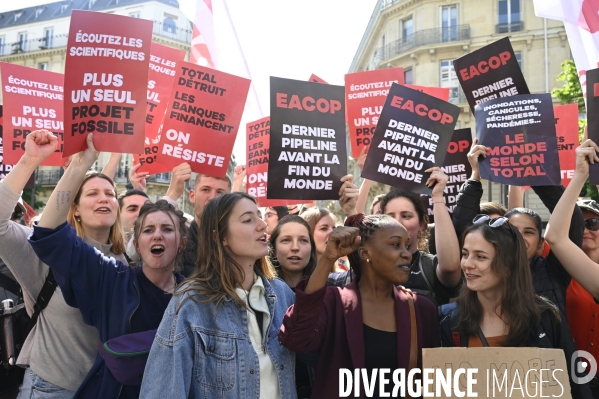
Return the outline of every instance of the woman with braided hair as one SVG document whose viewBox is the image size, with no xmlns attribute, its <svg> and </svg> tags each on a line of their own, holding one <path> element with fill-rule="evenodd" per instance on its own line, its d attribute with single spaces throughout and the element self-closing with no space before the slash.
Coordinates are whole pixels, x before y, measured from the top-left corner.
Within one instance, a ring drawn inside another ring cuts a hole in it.
<svg viewBox="0 0 599 399">
<path fill-rule="evenodd" d="M 319 361 L 316 370 L 312 398 L 329 398 L 339 396 L 339 369 L 407 369 L 421 366 L 421 348 L 439 346 L 437 311 L 432 302 L 409 292 L 399 286 L 408 280 L 411 260 L 411 243 L 407 230 L 397 221 L 387 215 L 368 215 L 359 214 L 347 218 L 345 227 L 338 227 L 330 233 L 326 248 L 309 280 L 296 288 L 296 302 L 285 314 L 279 336 L 281 344 L 291 350 L 302 353 L 320 352 Z M 328 273 L 335 261 L 345 254 L 349 256 L 355 278 L 353 282 L 343 288 L 327 286 Z M 378 398 L 378 383 L 371 393 Z"/>
</svg>

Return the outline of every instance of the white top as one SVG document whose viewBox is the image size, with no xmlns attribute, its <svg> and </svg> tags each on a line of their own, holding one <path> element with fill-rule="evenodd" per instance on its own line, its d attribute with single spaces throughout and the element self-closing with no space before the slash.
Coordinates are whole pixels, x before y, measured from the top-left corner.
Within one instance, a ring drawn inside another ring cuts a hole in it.
<svg viewBox="0 0 599 399">
<path fill-rule="evenodd" d="M 248 327 L 251 343 L 258 357 L 260 368 L 259 372 L 260 382 L 260 399 L 274 399 L 281 398 L 281 395 L 278 378 L 274 365 L 269 355 L 266 350 L 266 339 L 271 318 L 265 296 L 265 289 L 261 278 L 254 274 L 254 283 L 249 292 L 241 288 L 236 288 L 235 290 L 238 296 L 247 304 L 249 295 L 249 308 L 263 313 L 262 334 L 255 314 L 251 311 L 247 311 Z"/>
</svg>

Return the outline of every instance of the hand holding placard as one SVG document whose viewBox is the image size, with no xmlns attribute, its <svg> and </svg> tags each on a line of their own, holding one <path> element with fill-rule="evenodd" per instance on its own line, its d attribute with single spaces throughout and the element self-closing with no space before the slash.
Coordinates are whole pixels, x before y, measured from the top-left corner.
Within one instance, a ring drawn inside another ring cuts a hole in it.
<svg viewBox="0 0 599 399">
<path fill-rule="evenodd" d="M 477 106 L 475 115 L 476 121 L 477 137 L 481 145 L 487 147 L 487 157 L 479 162 L 481 177 L 498 183 L 522 186 L 560 185 L 559 161 L 552 101 L 550 94 L 538 94 L 536 95 L 523 95 L 491 100 Z"/>
<path fill-rule="evenodd" d="M 460 112 L 459 107 L 417 90 L 394 84 L 390 90 L 373 137 L 361 177 L 422 194 L 428 190 L 425 184 L 424 171 L 436 165 L 442 165 Z"/>
</svg>

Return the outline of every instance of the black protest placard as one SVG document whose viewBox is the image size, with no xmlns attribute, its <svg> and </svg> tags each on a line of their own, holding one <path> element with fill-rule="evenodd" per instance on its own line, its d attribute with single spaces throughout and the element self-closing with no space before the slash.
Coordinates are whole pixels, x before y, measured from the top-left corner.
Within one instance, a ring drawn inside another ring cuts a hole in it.
<svg viewBox="0 0 599 399">
<path fill-rule="evenodd" d="M 444 201 L 451 216 L 457 202 L 457 198 L 460 188 L 472 173 L 472 168 L 468 160 L 467 155 L 472 144 L 472 135 L 470 127 L 463 129 L 459 129 L 454 131 L 452 138 L 447 150 L 447 154 L 441 168 L 448 177 L 448 181 L 444 191 Z M 432 198 L 428 195 L 422 195 L 421 200 L 427 211 L 430 223 L 434 223 L 433 204 Z"/>
<path fill-rule="evenodd" d="M 588 138 L 592 140 L 596 143 L 599 143 L 599 69 L 586 70 L 586 103 L 588 127 Z M 599 163 L 590 164 L 590 184 L 595 185 L 599 185 Z"/>
<path fill-rule="evenodd" d="M 476 135 L 480 144 L 487 147 L 487 156 L 479 162 L 481 177 L 498 183 L 519 186 L 540 186 L 559 185 L 561 181 L 556 132 L 552 100 L 550 94 L 527 94 L 508 98 L 496 99 L 477 105 L 475 114 L 476 122 Z"/>
<path fill-rule="evenodd" d="M 270 142 L 267 191 L 269 199 L 287 199 L 320 200 L 339 199 L 340 179 L 347 174 L 347 156 L 345 130 L 345 118 L 344 87 L 271 77 L 270 82 L 271 123 L 270 130 Z"/>
<path fill-rule="evenodd" d="M 454 69 L 473 113 L 476 105 L 494 99 L 530 93 L 522 72 L 520 68 L 509 39 L 506 37 L 453 61 Z"/>
<path fill-rule="evenodd" d="M 0 104 L 0 179 L 5 178 L 7 174 L 11 171 L 14 166 L 13 164 L 5 164 L 4 159 L 4 153 L 3 149 L 4 145 L 3 134 L 3 108 Z"/>
<path fill-rule="evenodd" d="M 424 175 L 425 170 L 434 166 L 442 165 L 460 112 L 460 108 L 447 102 L 419 91 L 394 83 L 390 90 L 376 127 L 362 173 L 362 177 L 392 186 L 423 194 L 429 190 L 425 185 L 427 179 Z"/>
</svg>

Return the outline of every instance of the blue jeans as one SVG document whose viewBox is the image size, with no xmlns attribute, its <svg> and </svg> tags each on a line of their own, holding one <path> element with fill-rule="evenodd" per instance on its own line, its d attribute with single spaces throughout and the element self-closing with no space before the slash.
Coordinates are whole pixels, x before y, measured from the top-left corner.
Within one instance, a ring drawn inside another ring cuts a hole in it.
<svg viewBox="0 0 599 399">
<path fill-rule="evenodd" d="M 63 388 L 55 385 L 43 379 L 32 372 L 30 368 L 27 368 L 24 375 L 23 383 L 20 387 L 17 399 L 70 399 L 74 396 L 75 392 Z"/>
</svg>

